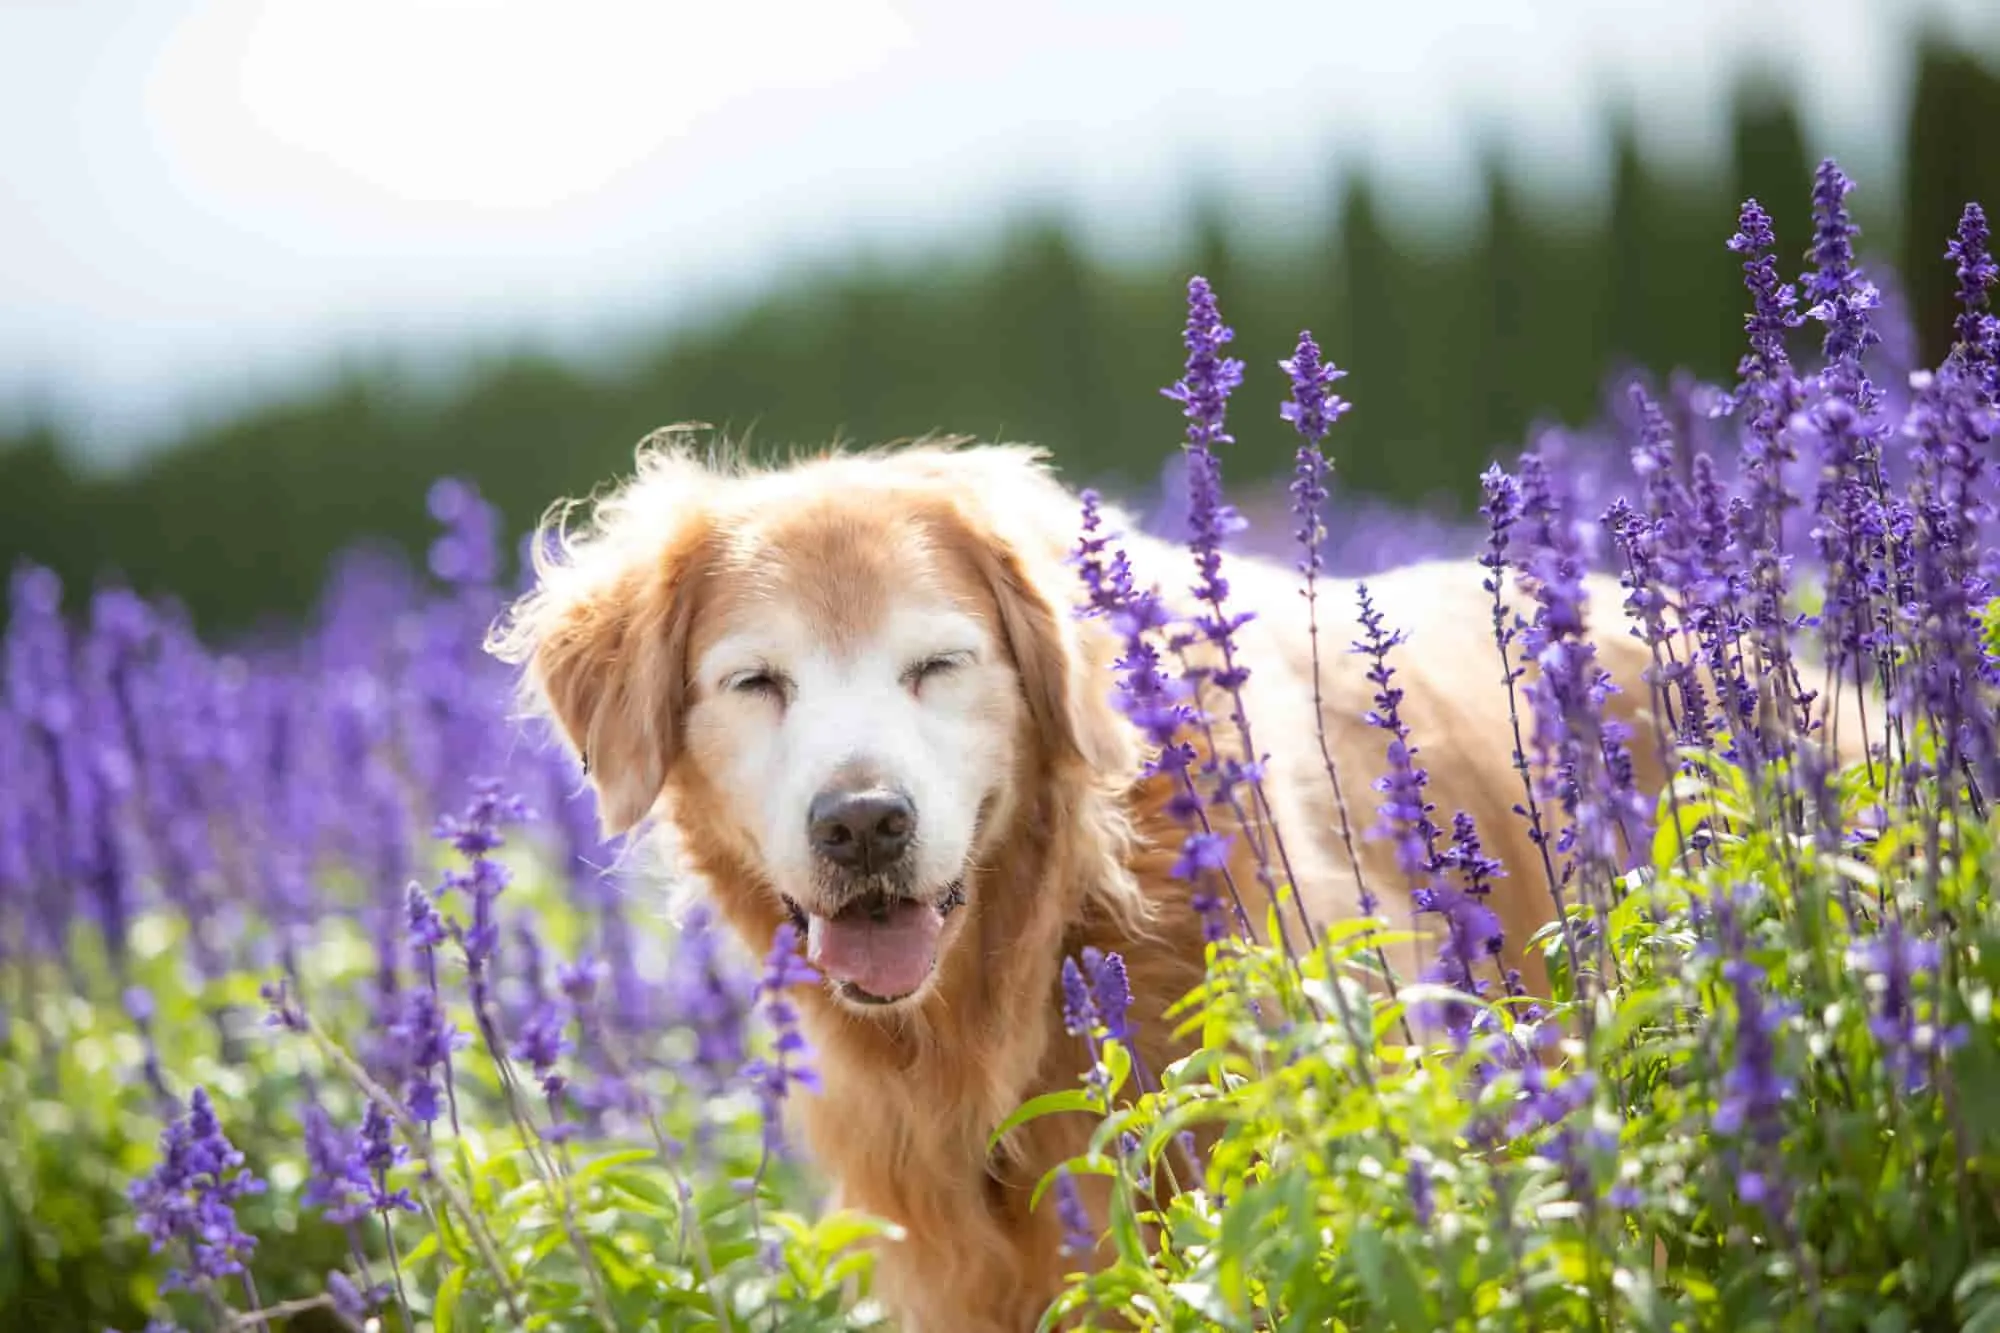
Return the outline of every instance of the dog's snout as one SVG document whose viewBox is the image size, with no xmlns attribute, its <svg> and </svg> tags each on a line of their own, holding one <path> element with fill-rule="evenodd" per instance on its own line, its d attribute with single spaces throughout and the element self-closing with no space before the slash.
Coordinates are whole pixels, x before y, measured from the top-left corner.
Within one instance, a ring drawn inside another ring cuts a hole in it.
<svg viewBox="0 0 2000 1333">
<path fill-rule="evenodd" d="M 916 827 L 916 810 L 909 798 L 897 792 L 878 788 L 859 791 L 825 790 L 813 799 L 808 812 L 810 838 L 816 853 L 842 868 L 871 873 L 883 870 L 899 858 L 908 847 Z"/>
</svg>

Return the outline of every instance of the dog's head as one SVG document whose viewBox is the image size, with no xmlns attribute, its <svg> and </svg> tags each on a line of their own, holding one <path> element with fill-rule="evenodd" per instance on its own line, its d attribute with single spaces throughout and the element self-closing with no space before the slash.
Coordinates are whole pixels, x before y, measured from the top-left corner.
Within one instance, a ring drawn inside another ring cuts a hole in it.
<svg viewBox="0 0 2000 1333">
<path fill-rule="evenodd" d="M 1033 790 L 1065 773 L 1125 771 L 1131 746 L 1107 700 L 1105 664 L 1084 653 L 1071 612 L 1075 574 L 1063 561 L 1076 529 L 1074 501 L 1028 449 L 927 447 L 813 461 L 766 473 L 701 461 L 682 447 L 645 448 L 637 478 L 599 504 L 579 536 L 541 543 L 538 586 L 514 608 L 495 641 L 500 655 L 525 664 L 529 699 L 552 717 L 585 762 L 607 832 L 623 833 L 665 802 L 686 843 L 704 848 L 717 889 L 755 897 L 733 915 L 771 930 L 788 916 L 803 930 L 809 956 L 844 1002 L 872 1008 L 921 997 L 958 931 L 959 916 Z"/>
</svg>

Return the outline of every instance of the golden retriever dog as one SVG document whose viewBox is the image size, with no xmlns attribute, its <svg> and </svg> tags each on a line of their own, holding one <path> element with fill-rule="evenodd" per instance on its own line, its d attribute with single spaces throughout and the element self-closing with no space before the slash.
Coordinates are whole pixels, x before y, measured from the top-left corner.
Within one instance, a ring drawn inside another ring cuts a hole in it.
<svg viewBox="0 0 2000 1333">
<path fill-rule="evenodd" d="M 1122 953 L 1129 972 L 1137 1053 L 1155 1071 L 1183 1054 L 1161 1013 L 1202 979 L 1205 949 L 1189 886 L 1171 874 L 1183 840 L 1163 777 L 1143 777 L 1140 738 L 1114 704 L 1115 633 L 1100 619 L 1079 618 L 1079 500 L 1030 448 L 937 443 L 807 460 L 768 470 L 706 459 L 681 436 L 642 445 L 635 476 L 599 499 L 587 524 L 542 551 L 537 583 L 496 631 L 494 651 L 524 666 L 525 693 L 581 754 L 609 833 L 664 822 L 731 928 L 758 954 L 790 919 L 824 982 L 800 997 L 824 1090 L 794 1110 L 838 1203 L 894 1220 L 905 1235 L 880 1247 L 874 1291 L 909 1333 L 1016 1333 L 1033 1328 L 1069 1270 L 1051 1197 L 1027 1207 L 1036 1180 L 1085 1143 L 1086 1117 L 1050 1116 L 1022 1127 L 989 1152 L 990 1132 L 1030 1096 L 1076 1086 L 1088 1057 L 1061 1024 L 1059 966 L 1085 944 Z M 1316 732 L 1321 724 L 1344 786 L 1364 870 L 1391 925 L 1410 925 L 1409 892 L 1387 843 L 1371 838 L 1386 735 L 1363 720 L 1375 689 L 1364 677 L 1352 584 L 1322 585 L 1318 690 L 1298 574 L 1280 563 L 1230 557 L 1231 605 L 1255 616 L 1238 634 L 1255 745 L 1271 757 L 1263 784 L 1306 905 L 1320 922 L 1351 916 L 1358 897 Z M 1553 914 L 1539 861 L 1512 806 L 1522 797 L 1483 571 L 1470 561 L 1416 565 L 1369 581 L 1377 604 L 1409 641 L 1392 659 L 1441 824 L 1464 809 L 1510 873 L 1493 892 L 1513 965 L 1540 976 L 1520 947 Z M 1649 792 L 1661 771 L 1643 719 L 1645 650 L 1625 632 L 1616 581 L 1591 583 L 1600 657 L 1623 687 L 1613 706 L 1641 730 L 1633 751 Z M 1140 536 L 1127 516 L 1104 511 L 1138 577 L 1185 611 L 1195 571 L 1185 547 Z M 1231 850 L 1253 918 L 1264 912 L 1245 836 Z M 1397 973 L 1413 976 L 1424 955 L 1412 944 L 1390 951 Z"/>
</svg>

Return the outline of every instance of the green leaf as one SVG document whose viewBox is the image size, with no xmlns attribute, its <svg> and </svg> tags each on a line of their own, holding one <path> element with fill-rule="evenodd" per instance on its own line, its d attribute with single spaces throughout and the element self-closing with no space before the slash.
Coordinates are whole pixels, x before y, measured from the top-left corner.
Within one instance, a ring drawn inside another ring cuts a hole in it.
<svg viewBox="0 0 2000 1333">
<path fill-rule="evenodd" d="M 676 1192 L 650 1175 L 637 1171 L 611 1168 L 599 1173 L 601 1187 L 619 1194 L 643 1206 L 641 1211 L 676 1222 L 680 1214 L 680 1205 Z"/>
<path fill-rule="evenodd" d="M 905 1235 L 904 1228 L 897 1224 L 854 1209 L 843 1209 L 823 1217 L 813 1231 L 813 1238 L 823 1254 L 831 1255 L 866 1240 L 883 1237 L 899 1240 Z"/>
<path fill-rule="evenodd" d="M 606 1171 L 636 1163 L 655 1159 L 657 1155 L 653 1148 L 635 1147 L 602 1154 L 578 1166 L 571 1174 L 573 1180 L 580 1185 Z"/>
<path fill-rule="evenodd" d="M 1029 1211 L 1033 1211 L 1039 1204 L 1048 1187 L 1052 1185 L 1060 1172 L 1067 1169 L 1072 1176 L 1089 1175 L 1114 1176 L 1118 1174 L 1116 1162 L 1101 1155 L 1070 1159 L 1044 1173 L 1031 1192 Z"/>
<path fill-rule="evenodd" d="M 1351 1235 L 1347 1253 L 1371 1301 L 1387 1313 L 1392 1327 L 1428 1333 L 1437 1326 L 1414 1266 L 1401 1247 L 1390 1244 L 1372 1223 L 1363 1223 Z"/>
<path fill-rule="evenodd" d="M 1097 1106 L 1091 1094 L 1086 1089 L 1079 1088 L 1044 1094 L 1032 1099 L 1014 1111 L 989 1136 L 988 1151 L 995 1149 L 1009 1132 L 1022 1125 L 1048 1115 L 1072 1112 L 1097 1113 Z"/>
<path fill-rule="evenodd" d="M 440 1285 L 433 1307 L 432 1313 L 434 1333 L 451 1333 L 457 1316 L 459 1303 L 469 1270 L 459 1267 L 451 1270 Z"/>
</svg>

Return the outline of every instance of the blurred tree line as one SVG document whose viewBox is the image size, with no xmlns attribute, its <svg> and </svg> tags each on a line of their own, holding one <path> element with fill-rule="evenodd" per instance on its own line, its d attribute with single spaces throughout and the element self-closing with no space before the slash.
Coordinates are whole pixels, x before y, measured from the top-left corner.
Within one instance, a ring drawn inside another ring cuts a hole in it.
<svg viewBox="0 0 2000 1333">
<path fill-rule="evenodd" d="M 1724 249 L 1741 198 L 1755 194 L 1775 214 L 1782 254 L 1796 272 L 1810 239 L 1808 151 L 1793 98 L 1765 81 L 1745 79 L 1733 103 L 1731 151 L 1719 170 L 1677 174 L 1646 158 L 1626 117 L 1614 120 L 1610 207 L 1591 217 L 1563 216 L 1529 198 L 1495 153 L 1486 155 L 1484 216 L 1465 245 L 1445 254 L 1403 243 L 1365 176 L 1347 176 L 1317 233 L 1254 243 L 1230 226 L 1226 197 L 1202 200 L 1192 250 L 1161 266 L 1108 265 L 1086 255 L 1061 216 L 1023 216 L 985 256 L 856 264 L 789 283 L 739 312 L 673 335 L 610 374 L 537 353 L 491 360 L 441 392 L 392 369 L 349 371 L 315 390 L 188 433 L 127 474 L 87 476 L 47 426 L 0 440 L 0 566 L 32 557 L 80 584 L 114 573 L 145 591 L 173 591 L 213 630 L 302 611 L 318 589 L 329 553 L 364 535 L 417 545 L 428 537 L 425 489 L 441 473 L 471 476 L 522 531 L 550 501 L 624 472 L 637 439 L 668 421 L 709 421 L 761 447 L 902 438 L 935 429 L 1038 442 L 1054 450 L 1072 477 L 1148 488 L 1179 439 L 1179 420 L 1157 391 L 1178 375 L 1184 278 L 1197 270 L 1214 280 L 1250 373 L 1235 419 L 1234 479 L 1282 473 L 1292 450 L 1275 410 L 1284 386 L 1275 364 L 1307 325 L 1351 376 L 1341 387 L 1357 404 L 1333 440 L 1344 485 L 1401 500 L 1469 504 L 1479 465 L 1519 443 L 1532 418 L 1593 416 L 1606 373 L 1623 363 L 1723 377 L 1739 355 L 1743 300 L 1737 259 Z M 1930 361 L 1948 337 L 1952 283 L 1941 252 L 1965 199 L 2000 207 L 2000 76 L 1965 52 L 1926 40 L 1903 138 L 1901 198 L 1863 178 L 1856 196 L 1868 258 L 1899 270 Z"/>
</svg>

